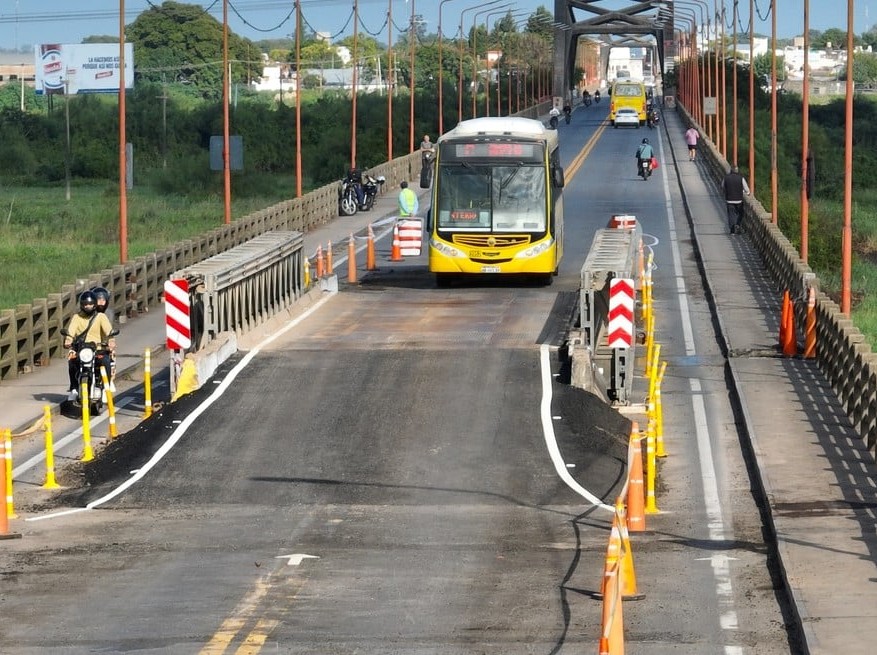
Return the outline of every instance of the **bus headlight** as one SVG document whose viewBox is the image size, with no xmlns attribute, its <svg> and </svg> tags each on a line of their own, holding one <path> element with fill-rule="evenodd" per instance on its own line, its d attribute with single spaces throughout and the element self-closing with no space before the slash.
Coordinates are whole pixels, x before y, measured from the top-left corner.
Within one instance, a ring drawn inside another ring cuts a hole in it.
<svg viewBox="0 0 877 655">
<path fill-rule="evenodd" d="M 555 244 L 553 239 L 548 240 L 537 244 L 532 247 L 518 253 L 515 257 L 517 259 L 523 259 L 532 258 L 540 255 L 550 249 Z"/>
<path fill-rule="evenodd" d="M 446 257 L 459 258 L 464 257 L 463 253 L 459 250 L 443 242 L 431 238 L 430 242 L 430 246 Z"/>
</svg>

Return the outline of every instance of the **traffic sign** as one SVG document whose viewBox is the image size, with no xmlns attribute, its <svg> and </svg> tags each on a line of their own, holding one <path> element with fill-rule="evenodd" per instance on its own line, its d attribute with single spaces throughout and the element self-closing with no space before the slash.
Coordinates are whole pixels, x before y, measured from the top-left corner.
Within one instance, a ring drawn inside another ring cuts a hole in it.
<svg viewBox="0 0 877 655">
<path fill-rule="evenodd" d="M 183 279 L 167 280 L 164 285 L 164 301 L 166 313 L 166 320 L 167 348 L 174 350 L 184 350 L 191 347 L 190 303 L 188 281 Z"/>
<path fill-rule="evenodd" d="M 610 281 L 608 324 L 608 344 L 610 348 L 628 348 L 632 347 L 633 337 L 634 301 L 635 294 L 634 279 L 616 278 Z"/>
</svg>

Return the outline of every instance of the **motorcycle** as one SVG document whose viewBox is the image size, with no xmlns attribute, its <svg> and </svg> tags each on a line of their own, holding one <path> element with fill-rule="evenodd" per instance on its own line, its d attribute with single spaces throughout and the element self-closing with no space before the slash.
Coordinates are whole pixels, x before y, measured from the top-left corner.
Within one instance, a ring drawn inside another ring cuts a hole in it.
<svg viewBox="0 0 877 655">
<path fill-rule="evenodd" d="M 346 179 L 341 182 L 339 189 L 339 214 L 342 216 L 351 216 L 355 214 L 359 207 L 358 199 L 356 189 L 356 183 L 350 180 Z"/>
<path fill-rule="evenodd" d="M 558 116 L 556 115 L 551 115 L 550 117 L 549 124 L 550 128 L 556 130 L 558 126 Z"/>
<path fill-rule="evenodd" d="M 643 180 L 647 180 L 650 176 L 652 171 L 651 164 L 651 159 L 647 158 L 639 160 L 639 169 L 638 174 Z"/>
<path fill-rule="evenodd" d="M 571 120 L 571 109 L 569 108 L 564 108 L 564 116 L 566 124 L 569 124 Z"/>
<path fill-rule="evenodd" d="M 598 104 L 599 104 L 601 97 L 599 93 L 595 93 L 594 96 L 594 101 Z"/>
<path fill-rule="evenodd" d="M 360 210 L 367 211 L 373 208 L 377 195 L 382 188 L 385 182 L 385 176 L 373 177 L 364 173 L 362 186 L 363 192 L 363 202 L 359 207 Z"/>
<path fill-rule="evenodd" d="M 83 401 L 88 402 L 90 414 L 95 416 L 100 414 L 103 410 L 105 394 L 101 369 L 110 372 L 111 352 L 107 349 L 105 344 L 97 344 L 93 342 L 86 342 L 77 338 L 73 342 L 71 349 L 73 355 L 78 362 L 78 390 L 81 395 L 83 383 L 85 384 L 87 395 L 85 399 L 81 397 L 74 403 L 81 406 Z M 59 333 L 63 336 L 69 336 L 67 329 L 61 329 Z M 113 329 L 109 336 L 115 336 L 119 333 L 119 329 Z"/>
<path fill-rule="evenodd" d="M 590 95 L 585 95 L 587 96 L 583 96 L 583 102 L 584 106 L 589 107 L 592 103 L 592 101 Z"/>
</svg>

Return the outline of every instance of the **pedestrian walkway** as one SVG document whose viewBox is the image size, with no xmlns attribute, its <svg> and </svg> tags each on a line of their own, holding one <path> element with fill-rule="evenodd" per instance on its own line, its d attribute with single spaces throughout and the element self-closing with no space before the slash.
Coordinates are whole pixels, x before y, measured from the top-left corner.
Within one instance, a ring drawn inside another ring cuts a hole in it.
<svg viewBox="0 0 877 655">
<path fill-rule="evenodd" d="M 877 498 L 874 487 L 877 471 L 874 462 L 814 360 L 780 357 L 777 349 L 783 290 L 774 285 L 746 234 L 729 235 L 725 208 L 718 188 L 707 178 L 700 162 L 689 162 L 683 124 L 674 111 L 664 111 L 666 170 L 676 163 L 693 233 L 718 321 L 739 411 L 739 421 L 746 433 L 760 490 L 768 506 L 766 515 L 776 537 L 781 573 L 799 620 L 808 653 L 858 655 L 875 652 L 869 628 L 877 619 L 877 537 L 875 533 Z"/>
</svg>

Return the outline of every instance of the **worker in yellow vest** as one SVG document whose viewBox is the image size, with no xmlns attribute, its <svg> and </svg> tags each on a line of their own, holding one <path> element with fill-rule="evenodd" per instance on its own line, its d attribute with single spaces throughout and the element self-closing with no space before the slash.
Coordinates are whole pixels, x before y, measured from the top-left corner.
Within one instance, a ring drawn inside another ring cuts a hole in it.
<svg viewBox="0 0 877 655">
<path fill-rule="evenodd" d="M 399 204 L 399 215 L 402 217 L 416 216 L 419 211 L 419 201 L 415 192 L 408 187 L 407 181 L 401 181 L 401 189 L 398 200 Z"/>
</svg>

